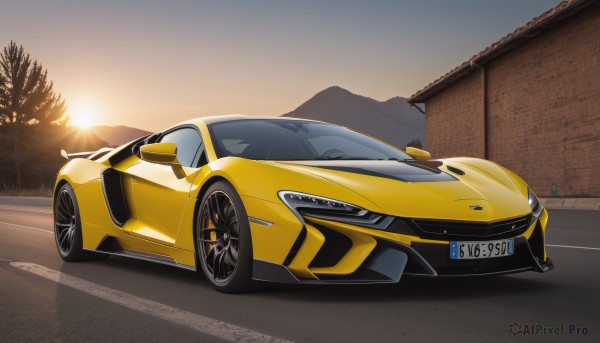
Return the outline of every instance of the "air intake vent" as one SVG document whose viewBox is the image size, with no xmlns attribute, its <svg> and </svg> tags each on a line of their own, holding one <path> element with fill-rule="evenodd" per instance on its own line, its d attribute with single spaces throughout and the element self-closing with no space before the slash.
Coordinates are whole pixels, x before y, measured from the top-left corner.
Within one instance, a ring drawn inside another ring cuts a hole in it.
<svg viewBox="0 0 600 343">
<path fill-rule="evenodd" d="M 321 226 L 315 226 L 322 232 L 325 237 L 325 242 L 309 266 L 309 268 L 319 268 L 332 267 L 336 265 L 352 247 L 352 242 L 350 238 L 334 230 L 328 229 Z"/>
<path fill-rule="evenodd" d="M 458 175 L 465 175 L 465 172 L 458 168 L 447 165 L 447 169 L 453 173 L 457 174 Z"/>
<path fill-rule="evenodd" d="M 126 202 L 122 185 L 121 174 L 117 171 L 113 169 L 106 169 L 101 175 L 102 186 L 105 199 L 109 212 L 114 223 L 121 227 L 125 224 L 130 217 Z"/>
<path fill-rule="evenodd" d="M 462 222 L 456 221 L 423 220 L 419 219 L 413 220 L 415 230 L 419 236 L 423 238 L 443 240 L 463 239 L 480 240 L 495 238 L 505 238 L 514 237 L 522 233 L 527 229 L 529 221 L 529 216 L 492 223 Z"/>
</svg>

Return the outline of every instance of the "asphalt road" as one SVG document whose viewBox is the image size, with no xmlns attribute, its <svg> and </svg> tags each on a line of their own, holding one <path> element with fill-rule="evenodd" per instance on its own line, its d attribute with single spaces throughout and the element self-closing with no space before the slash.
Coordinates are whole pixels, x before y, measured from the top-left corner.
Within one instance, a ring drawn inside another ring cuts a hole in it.
<svg viewBox="0 0 600 343">
<path fill-rule="evenodd" d="M 217 342 L 223 340 L 207 333 L 210 326 L 229 330 L 225 323 L 235 328 L 294 342 L 352 342 L 447 341 L 455 342 L 536 341 L 599 341 L 600 330 L 600 211 L 551 210 L 547 237 L 549 254 L 555 263 L 556 269 L 545 274 L 530 272 L 520 274 L 476 279 L 407 279 L 395 286 L 282 286 L 251 294 L 229 295 L 217 293 L 196 273 L 144 262 L 115 257 L 93 262 L 65 263 L 59 257 L 54 244 L 50 207 L 0 203 L 0 342 L 46 341 L 184 341 Z M 65 285 L 72 277 L 88 281 L 83 283 L 107 290 L 104 294 L 128 301 L 137 297 L 152 301 L 151 305 L 127 307 L 109 300 L 100 295 Z M 49 280 L 17 267 L 14 262 L 32 263 L 61 273 L 57 280 Z M 572 324 L 581 330 L 578 334 L 556 334 L 556 328 L 569 332 Z M 508 328 L 515 323 L 521 326 L 521 334 L 513 335 Z M 195 327 L 190 324 L 196 316 L 201 321 Z"/>
</svg>

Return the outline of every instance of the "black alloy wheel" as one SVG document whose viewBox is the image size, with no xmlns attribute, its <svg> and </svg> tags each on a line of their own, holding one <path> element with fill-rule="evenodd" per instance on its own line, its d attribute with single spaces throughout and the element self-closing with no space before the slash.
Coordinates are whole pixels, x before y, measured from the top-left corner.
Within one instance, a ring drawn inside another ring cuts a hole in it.
<svg viewBox="0 0 600 343">
<path fill-rule="evenodd" d="M 237 265 L 239 252 L 239 223 L 232 202 L 224 192 L 216 191 L 209 195 L 201 211 L 201 219 L 199 243 L 203 246 L 203 252 L 202 256 L 211 275 L 213 280 L 220 282 L 225 282 L 233 273 Z"/>
<path fill-rule="evenodd" d="M 69 183 L 65 183 L 61 187 L 55 194 L 53 209 L 54 221 L 54 233 L 57 249 L 62 259 L 70 262 L 105 258 L 106 255 L 84 250 L 83 248 L 82 229 L 78 203 L 73 188 Z"/>
<path fill-rule="evenodd" d="M 55 200 L 54 221 L 54 230 L 57 247 L 61 256 L 68 255 L 74 245 L 76 225 L 77 225 L 76 220 L 75 209 L 73 201 L 67 189 L 62 188 L 59 192 Z"/>
<path fill-rule="evenodd" d="M 248 218 L 242 202 L 238 194 L 230 184 L 223 181 L 215 182 L 206 192 L 199 207 L 196 233 L 199 262 L 206 277 L 216 290 L 227 293 L 238 293 L 250 290 L 256 282 L 251 280 L 252 264 L 252 250 Z"/>
</svg>

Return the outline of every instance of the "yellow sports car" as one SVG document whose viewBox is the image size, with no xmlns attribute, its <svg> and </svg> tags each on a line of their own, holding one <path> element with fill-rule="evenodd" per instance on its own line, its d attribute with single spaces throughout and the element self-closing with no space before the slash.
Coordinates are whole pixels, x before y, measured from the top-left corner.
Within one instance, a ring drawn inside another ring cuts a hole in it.
<svg viewBox="0 0 600 343">
<path fill-rule="evenodd" d="M 62 154 L 71 160 L 58 172 L 54 195 L 55 238 L 59 254 L 67 262 L 112 255 L 131 257 L 202 272 L 217 290 L 231 293 L 251 290 L 262 282 L 321 284 L 396 283 L 404 276 L 449 277 L 511 273 L 532 270 L 544 273 L 554 267 L 545 250 L 545 230 L 548 214 L 524 181 L 512 172 L 490 161 L 472 158 L 430 159 L 429 153 L 411 147 L 404 151 L 345 127 L 309 120 L 236 116 L 218 116 L 191 120 L 114 149 L 102 149 L 93 153 Z"/>
</svg>

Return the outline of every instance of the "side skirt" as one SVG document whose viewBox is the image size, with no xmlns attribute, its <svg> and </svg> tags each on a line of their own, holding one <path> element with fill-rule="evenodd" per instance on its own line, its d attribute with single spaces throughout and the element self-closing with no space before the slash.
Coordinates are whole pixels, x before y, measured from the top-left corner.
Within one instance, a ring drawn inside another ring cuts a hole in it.
<svg viewBox="0 0 600 343">
<path fill-rule="evenodd" d="M 195 267 L 177 263 L 174 259 L 168 256 L 136 251 L 125 250 L 120 246 L 115 238 L 111 236 L 106 236 L 102 241 L 96 250 L 84 249 L 85 250 L 111 255 L 119 256 L 151 262 L 175 267 L 192 271 L 196 271 Z"/>
</svg>

